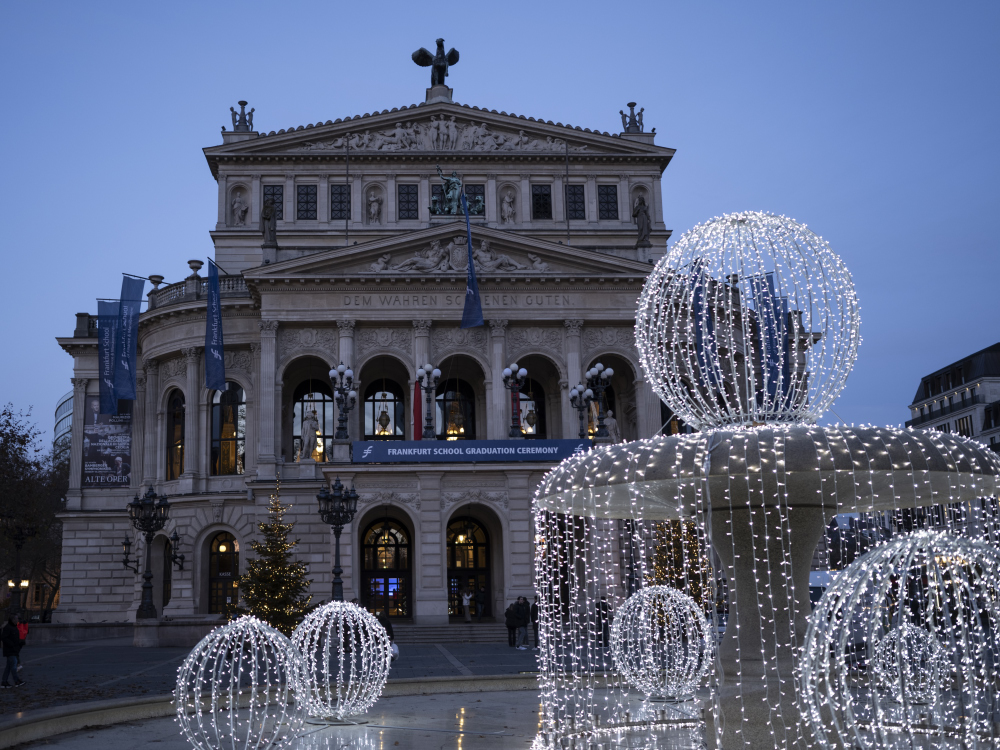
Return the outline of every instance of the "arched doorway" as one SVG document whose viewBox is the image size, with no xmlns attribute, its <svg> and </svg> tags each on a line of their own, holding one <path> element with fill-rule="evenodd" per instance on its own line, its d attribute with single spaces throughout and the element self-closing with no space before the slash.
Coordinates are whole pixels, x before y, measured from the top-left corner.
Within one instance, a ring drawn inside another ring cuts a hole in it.
<svg viewBox="0 0 1000 750">
<path fill-rule="evenodd" d="M 209 546 L 208 585 L 208 614 L 225 614 L 229 605 L 238 604 L 238 588 L 236 579 L 239 575 L 239 543 L 230 532 L 219 532 L 212 539 Z"/>
<path fill-rule="evenodd" d="M 482 588 L 486 590 L 486 605 L 483 615 L 489 615 L 492 592 L 491 569 L 491 554 L 489 536 L 484 527 L 469 515 L 452 518 L 447 530 L 447 550 L 449 615 L 456 616 L 464 614 L 460 593 L 467 587 L 474 593 Z M 471 605 L 472 613 L 478 616 L 477 605 L 474 600 Z"/>
<path fill-rule="evenodd" d="M 361 548 L 362 556 L 361 605 L 372 613 L 387 612 L 390 617 L 404 618 L 412 616 L 410 601 L 412 560 L 410 538 L 406 529 L 397 521 L 387 517 L 369 525 L 363 534 Z"/>
</svg>

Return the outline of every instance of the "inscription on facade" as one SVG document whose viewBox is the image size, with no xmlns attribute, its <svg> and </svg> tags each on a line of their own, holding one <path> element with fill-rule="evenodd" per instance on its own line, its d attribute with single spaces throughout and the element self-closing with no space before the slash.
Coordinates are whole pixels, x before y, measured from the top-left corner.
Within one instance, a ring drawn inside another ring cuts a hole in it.
<svg viewBox="0 0 1000 750">
<path fill-rule="evenodd" d="M 379 309 L 394 308 L 439 308 L 443 307 L 464 308 L 465 293 L 434 294 L 402 294 L 343 294 L 343 307 Z M 514 308 L 521 307 L 546 308 L 571 306 L 571 294 L 537 293 L 482 293 L 481 297 L 483 308 Z"/>
</svg>

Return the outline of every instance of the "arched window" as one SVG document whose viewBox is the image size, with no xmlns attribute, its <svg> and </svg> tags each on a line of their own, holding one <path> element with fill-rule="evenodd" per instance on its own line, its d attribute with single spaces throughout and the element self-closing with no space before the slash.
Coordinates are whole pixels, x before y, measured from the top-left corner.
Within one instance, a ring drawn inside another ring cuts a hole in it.
<svg viewBox="0 0 1000 750">
<path fill-rule="evenodd" d="M 385 379 L 367 385 L 365 392 L 364 407 L 364 437 L 368 440 L 404 440 L 405 410 L 404 390 L 396 382 Z"/>
<path fill-rule="evenodd" d="M 318 462 L 324 462 L 331 450 L 336 428 L 336 407 L 330 386 L 322 381 L 310 379 L 299 384 L 293 395 L 293 446 L 294 462 L 310 458 Z M 312 415 L 316 421 L 316 439 L 313 444 L 314 448 L 310 455 L 301 456 L 303 421 L 308 421 Z"/>
<path fill-rule="evenodd" d="M 488 614 L 489 604 L 491 599 L 490 552 L 489 538 L 484 528 L 476 521 L 470 517 L 457 517 L 449 523 L 447 534 L 449 615 L 463 615 L 461 594 L 464 589 L 468 589 L 474 594 L 482 588 L 486 589 L 486 611 L 482 614 Z M 477 614 L 475 600 L 471 605 L 473 614 Z"/>
<path fill-rule="evenodd" d="M 208 606 L 209 614 L 226 614 L 227 606 L 238 604 L 238 588 L 236 580 L 239 574 L 239 543 L 230 532 L 219 532 L 211 541 L 209 553 L 209 589 Z"/>
<path fill-rule="evenodd" d="M 179 478 L 184 472 L 184 440 L 185 418 L 185 399 L 183 393 L 178 390 L 173 390 L 169 395 L 167 405 L 167 435 L 166 439 L 167 461 L 166 478 L 170 480 Z"/>
<path fill-rule="evenodd" d="M 213 393 L 212 407 L 211 475 L 243 474 L 245 467 L 245 450 L 246 408 L 244 391 L 236 382 L 227 382 L 227 390 Z"/>
<path fill-rule="evenodd" d="M 520 393 L 520 422 L 523 435 L 527 438 L 545 439 L 546 435 L 545 395 L 544 390 L 536 380 L 528 379 Z"/>
<path fill-rule="evenodd" d="M 476 439 L 475 422 L 475 397 L 472 387 L 463 380 L 452 378 L 443 382 L 437 387 L 436 406 L 436 434 L 438 439 L 453 440 Z"/>
<path fill-rule="evenodd" d="M 362 606 L 374 613 L 385 611 L 391 617 L 411 617 L 409 602 L 411 567 L 410 538 L 405 528 L 397 521 L 385 518 L 370 525 L 362 536 Z"/>
</svg>

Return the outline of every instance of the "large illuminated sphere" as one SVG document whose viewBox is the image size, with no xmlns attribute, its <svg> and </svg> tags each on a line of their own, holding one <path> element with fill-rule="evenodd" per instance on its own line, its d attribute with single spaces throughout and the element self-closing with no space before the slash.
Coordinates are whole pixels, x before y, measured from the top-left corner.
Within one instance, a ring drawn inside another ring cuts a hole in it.
<svg viewBox="0 0 1000 750">
<path fill-rule="evenodd" d="M 657 264 L 645 283 L 636 314 L 636 340 L 641 363 L 653 390 L 683 420 L 699 429 L 759 423 L 814 423 L 830 407 L 843 388 L 855 361 L 860 339 L 859 305 L 850 272 L 825 240 L 791 219 L 757 211 L 719 216 L 686 232 Z"/>
<path fill-rule="evenodd" d="M 612 625 L 610 642 L 614 664 L 630 684 L 648 696 L 660 698 L 686 698 L 692 696 L 711 671 L 713 644 L 710 624 L 694 600 L 686 594 L 668 586 L 658 585 L 643 589 L 629 597 L 616 614 Z"/>
<path fill-rule="evenodd" d="M 321 606 L 305 618 L 292 634 L 292 642 L 302 655 L 303 671 L 309 685 L 304 697 L 309 716 L 334 718 L 339 720 L 366 712 L 380 697 L 388 676 L 391 658 L 391 644 L 385 629 L 369 612 L 351 603 L 334 601 Z"/>
<path fill-rule="evenodd" d="M 896 702 L 903 703 L 925 704 L 931 703 L 943 688 L 943 682 L 948 673 L 947 655 L 940 643 L 927 629 L 905 622 L 890 631 L 875 647 L 872 668 L 877 687 L 891 695 Z"/>
<path fill-rule="evenodd" d="M 1000 613 L 1000 554 L 992 544 L 939 531 L 919 531 L 899 536 L 864 555 L 836 576 L 811 615 L 800 661 L 800 705 L 804 717 L 820 747 L 863 750 L 902 747 L 916 735 L 922 737 L 922 747 L 947 748 L 998 747 L 1000 740 L 993 720 L 999 686 L 997 629 Z"/>
<path fill-rule="evenodd" d="M 214 630 L 198 643 L 179 668 L 175 696 L 177 719 L 186 738 L 198 750 L 236 750 L 251 747 L 263 750 L 290 746 L 303 724 L 305 716 L 304 706 L 295 691 L 301 680 L 298 654 L 286 636 L 253 616 L 244 616 Z"/>
</svg>

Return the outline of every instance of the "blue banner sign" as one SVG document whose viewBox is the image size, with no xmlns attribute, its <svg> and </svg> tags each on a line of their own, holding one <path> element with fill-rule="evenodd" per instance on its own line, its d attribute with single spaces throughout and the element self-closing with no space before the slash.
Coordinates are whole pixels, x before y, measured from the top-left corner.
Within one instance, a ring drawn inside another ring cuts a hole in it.
<svg viewBox="0 0 1000 750">
<path fill-rule="evenodd" d="M 116 363 L 117 329 L 120 303 L 116 301 L 98 301 L 98 336 L 99 394 L 99 414 L 110 415 L 117 414 L 118 401 L 114 385 Z"/>
<path fill-rule="evenodd" d="M 556 463 L 570 456 L 590 450 L 593 444 L 591 440 L 528 440 L 522 440 L 424 441 L 353 441 L 353 463 L 423 463 L 524 462 L 531 461 Z"/>
<path fill-rule="evenodd" d="M 205 347 L 205 385 L 207 389 L 221 391 L 226 390 L 226 383 L 224 359 L 224 349 L 221 308 L 220 290 L 218 268 L 211 258 L 207 260 L 209 265 Z"/>
<path fill-rule="evenodd" d="M 114 379 L 115 396 L 120 400 L 136 400 L 136 374 L 137 342 L 140 308 L 145 279 L 125 276 L 123 280 L 119 310 L 119 320 L 116 335 L 116 363 Z"/>
</svg>

